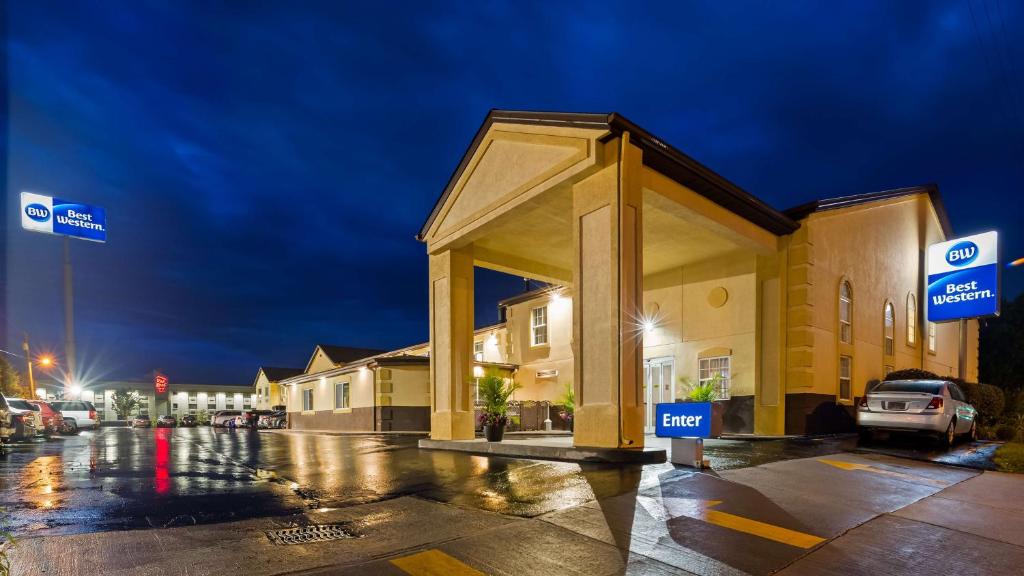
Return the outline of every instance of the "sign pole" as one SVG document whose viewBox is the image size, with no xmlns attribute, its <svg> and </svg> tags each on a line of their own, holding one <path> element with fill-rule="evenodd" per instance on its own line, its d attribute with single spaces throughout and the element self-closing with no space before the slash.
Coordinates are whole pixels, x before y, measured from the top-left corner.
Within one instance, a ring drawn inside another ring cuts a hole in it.
<svg viewBox="0 0 1024 576">
<path fill-rule="evenodd" d="M 37 396 L 33 373 L 31 355 L 29 342 L 27 333 L 24 334 L 23 348 L 25 355 L 27 367 L 27 373 L 30 389 L 28 396 L 34 398 Z"/>
<path fill-rule="evenodd" d="M 959 342 L 958 365 L 958 376 L 962 381 L 966 379 L 966 366 L 967 344 L 967 319 L 961 318 L 959 321 Z"/>
<path fill-rule="evenodd" d="M 74 384 L 77 376 L 74 334 L 73 305 L 72 272 L 70 253 L 70 244 L 69 237 L 65 236 L 63 240 L 63 278 L 65 325 L 65 358 L 67 373 L 65 379 L 65 394 L 69 393 L 69 388 Z"/>
</svg>

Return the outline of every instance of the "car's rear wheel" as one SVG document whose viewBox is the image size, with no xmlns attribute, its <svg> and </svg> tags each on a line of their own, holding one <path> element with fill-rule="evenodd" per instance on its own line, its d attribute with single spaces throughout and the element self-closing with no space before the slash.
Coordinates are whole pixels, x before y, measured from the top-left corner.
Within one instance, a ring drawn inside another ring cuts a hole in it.
<svg viewBox="0 0 1024 576">
<path fill-rule="evenodd" d="M 70 435 L 74 435 L 78 434 L 78 427 L 76 421 L 67 419 L 64 419 L 64 433 Z"/>
<path fill-rule="evenodd" d="M 948 427 L 946 431 L 943 435 L 941 439 L 943 445 L 947 446 L 952 446 L 955 442 L 956 436 L 955 432 L 956 426 L 956 417 L 952 418 Z"/>
</svg>

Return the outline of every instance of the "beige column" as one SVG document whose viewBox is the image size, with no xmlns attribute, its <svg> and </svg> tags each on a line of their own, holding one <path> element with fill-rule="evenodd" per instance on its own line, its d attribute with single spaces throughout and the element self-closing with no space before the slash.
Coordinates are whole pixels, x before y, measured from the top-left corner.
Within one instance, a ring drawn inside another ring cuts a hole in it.
<svg viewBox="0 0 1024 576">
<path fill-rule="evenodd" d="M 472 365 L 474 272 L 471 246 L 463 249 L 453 249 L 429 256 L 430 298 L 431 439 L 450 440 L 472 439 L 474 435 L 474 414 L 470 394 L 470 385 Z"/>
<path fill-rule="evenodd" d="M 630 144 L 627 132 L 619 139 L 606 143 L 606 168 L 573 186 L 574 290 L 573 337 L 574 341 L 576 402 L 574 441 L 575 446 L 619 448 L 643 448 L 642 331 L 640 324 L 642 304 L 642 151 Z"/>
</svg>

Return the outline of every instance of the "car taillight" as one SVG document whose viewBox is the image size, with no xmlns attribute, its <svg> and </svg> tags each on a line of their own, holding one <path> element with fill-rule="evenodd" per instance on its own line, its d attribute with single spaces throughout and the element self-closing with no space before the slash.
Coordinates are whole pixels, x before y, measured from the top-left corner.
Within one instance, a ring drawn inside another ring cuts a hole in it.
<svg viewBox="0 0 1024 576">
<path fill-rule="evenodd" d="M 858 405 L 861 408 L 868 408 L 868 404 L 866 396 L 860 398 Z"/>
<path fill-rule="evenodd" d="M 91 420 L 95 420 L 96 418 L 96 411 L 94 410 L 90 410 L 88 414 L 89 419 Z"/>
<path fill-rule="evenodd" d="M 936 396 L 932 398 L 932 399 L 927 406 L 926 409 L 941 409 L 943 405 L 943 401 L 942 397 Z"/>
</svg>

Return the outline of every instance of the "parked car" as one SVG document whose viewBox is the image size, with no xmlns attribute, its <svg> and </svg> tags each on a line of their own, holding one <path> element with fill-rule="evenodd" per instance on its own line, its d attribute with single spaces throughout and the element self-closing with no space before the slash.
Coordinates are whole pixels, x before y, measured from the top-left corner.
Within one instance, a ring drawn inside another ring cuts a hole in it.
<svg viewBox="0 0 1024 576">
<path fill-rule="evenodd" d="M 54 409 L 48 402 L 40 400 L 27 400 L 27 402 L 35 408 L 40 413 L 44 432 L 44 435 L 51 435 L 61 433 L 65 431 L 63 417 L 60 412 Z"/>
<path fill-rule="evenodd" d="M 149 415 L 136 415 L 131 421 L 131 428 L 147 428 L 151 427 L 151 421 Z"/>
<path fill-rule="evenodd" d="M 268 410 L 249 410 L 243 412 L 242 416 L 245 423 L 244 426 L 256 428 L 259 424 L 259 420 L 262 416 L 271 414 L 274 411 Z"/>
<path fill-rule="evenodd" d="M 879 383 L 859 401 L 857 413 L 858 425 L 862 435 L 870 437 L 875 430 L 914 432 L 934 435 L 947 445 L 953 444 L 957 436 L 966 435 L 972 439 L 976 439 L 977 431 L 976 420 L 977 410 L 968 402 L 962 390 L 955 383 L 941 380 L 896 380 Z"/>
<path fill-rule="evenodd" d="M 41 414 L 32 408 L 34 407 L 25 400 L 18 398 L 7 398 L 7 404 L 11 419 L 11 424 L 13 429 L 12 440 L 29 440 L 42 433 L 43 429 L 43 424 Z"/>
<path fill-rule="evenodd" d="M 158 417 L 156 424 L 157 427 L 172 427 L 172 428 L 177 426 L 177 420 L 176 415 L 170 414 L 166 414 Z"/>
<path fill-rule="evenodd" d="M 50 404 L 61 413 L 65 420 L 76 430 L 95 429 L 99 427 L 96 410 L 92 403 L 87 401 L 53 401 Z"/>
<path fill-rule="evenodd" d="M 183 415 L 179 423 L 179 427 L 194 427 L 198 425 L 198 420 L 196 416 L 191 414 Z"/>
<path fill-rule="evenodd" d="M 258 428 L 275 429 L 285 428 L 287 425 L 287 416 L 285 411 L 272 411 L 271 413 L 260 415 L 258 422 Z"/>
<path fill-rule="evenodd" d="M 5 397 L 0 392 L 0 446 L 7 444 L 13 434 L 12 420 L 9 408 Z"/>
<path fill-rule="evenodd" d="M 241 411 L 235 410 L 224 410 L 216 412 L 211 420 L 212 427 L 227 427 L 229 420 L 233 419 L 242 414 Z"/>
</svg>

